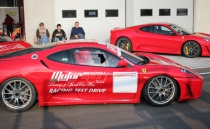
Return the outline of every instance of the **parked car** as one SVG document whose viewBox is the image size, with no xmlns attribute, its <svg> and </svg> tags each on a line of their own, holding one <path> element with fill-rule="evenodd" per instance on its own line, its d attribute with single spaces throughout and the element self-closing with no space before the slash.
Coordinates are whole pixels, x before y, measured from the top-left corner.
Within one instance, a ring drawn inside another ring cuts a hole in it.
<svg viewBox="0 0 210 129">
<path fill-rule="evenodd" d="M 190 69 L 168 59 L 154 54 L 142 53 L 135 53 L 133 54 L 108 43 L 103 43 L 90 40 L 73 40 L 63 42 L 46 44 L 44 45 L 28 48 L 10 53 L 5 54 L 0 56 L 0 101 L 2 106 L 9 111 L 18 112 L 26 111 L 33 106 L 38 98 L 39 106 L 67 105 L 84 104 L 90 104 L 133 103 L 139 103 L 142 95 L 146 100 L 149 103 L 155 106 L 164 106 L 169 104 L 175 99 L 179 101 L 195 99 L 201 96 L 203 80 L 202 76 L 196 72 Z"/>
<path fill-rule="evenodd" d="M 9 37 L 8 36 L 3 34 L 4 33 L 0 33 L 0 55 L 4 54 L 5 53 L 19 50 L 24 49 L 32 46 L 28 43 L 24 41 L 18 40 L 20 41 L 14 41 Z"/>
<path fill-rule="evenodd" d="M 110 41 L 111 43 L 112 44 L 129 51 L 138 51 L 151 52 L 158 53 L 177 54 L 181 55 L 182 54 L 187 57 L 208 56 L 210 56 L 210 34 L 202 33 L 195 33 L 188 31 L 185 29 L 177 25 L 169 23 L 151 23 L 147 24 L 144 24 L 130 27 L 122 28 L 116 28 L 111 31 Z"/>
</svg>

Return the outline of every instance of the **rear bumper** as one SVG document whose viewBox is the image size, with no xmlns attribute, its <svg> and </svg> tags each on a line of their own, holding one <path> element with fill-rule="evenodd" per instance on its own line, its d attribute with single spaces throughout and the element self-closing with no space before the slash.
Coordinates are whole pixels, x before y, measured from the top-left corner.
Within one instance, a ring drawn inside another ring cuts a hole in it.
<svg viewBox="0 0 210 129">
<path fill-rule="evenodd" d="M 197 77 L 193 78 L 176 78 L 177 82 L 178 81 L 180 88 L 180 96 L 178 100 L 179 101 L 190 100 L 199 98 L 201 96 L 202 92 L 203 78 L 201 77 Z"/>
</svg>

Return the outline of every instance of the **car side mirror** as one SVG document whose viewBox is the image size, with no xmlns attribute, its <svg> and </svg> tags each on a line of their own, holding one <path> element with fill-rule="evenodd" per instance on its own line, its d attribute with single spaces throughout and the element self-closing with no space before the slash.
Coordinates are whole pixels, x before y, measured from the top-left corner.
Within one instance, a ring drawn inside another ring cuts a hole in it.
<svg viewBox="0 0 210 129">
<path fill-rule="evenodd" d="M 122 59 L 122 61 L 121 59 L 118 63 L 118 67 L 127 67 L 127 62 L 126 61 Z"/>
</svg>

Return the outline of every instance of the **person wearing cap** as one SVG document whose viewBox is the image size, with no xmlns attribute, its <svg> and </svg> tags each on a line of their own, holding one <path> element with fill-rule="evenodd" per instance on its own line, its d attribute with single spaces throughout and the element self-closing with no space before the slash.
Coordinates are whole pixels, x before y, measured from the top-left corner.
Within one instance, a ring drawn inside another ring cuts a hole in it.
<svg viewBox="0 0 210 129">
<path fill-rule="evenodd" d="M 57 24 L 57 29 L 55 29 L 52 35 L 52 37 L 51 42 L 55 41 L 56 42 L 63 41 L 67 39 L 65 31 L 62 29 L 61 28 L 61 24 Z"/>
<path fill-rule="evenodd" d="M 85 33 L 82 27 L 79 27 L 79 22 L 75 22 L 75 27 L 72 27 L 70 38 L 73 39 L 85 39 Z"/>
<path fill-rule="evenodd" d="M 13 30 L 13 21 L 14 21 L 7 13 L 6 16 L 4 23 L 6 25 L 7 35 L 8 36 L 10 36 L 12 34 Z"/>
<path fill-rule="evenodd" d="M 49 39 L 50 35 L 48 29 L 47 30 L 44 26 L 44 24 L 42 21 L 39 25 L 39 27 L 36 32 L 36 36 L 38 40 L 38 41 L 40 44 L 44 44 L 49 43 Z"/>
</svg>

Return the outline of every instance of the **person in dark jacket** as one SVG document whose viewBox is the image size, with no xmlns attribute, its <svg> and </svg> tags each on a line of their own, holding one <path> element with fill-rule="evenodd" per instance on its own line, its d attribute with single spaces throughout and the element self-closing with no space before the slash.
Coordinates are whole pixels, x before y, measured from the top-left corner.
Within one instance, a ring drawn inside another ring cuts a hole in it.
<svg viewBox="0 0 210 129">
<path fill-rule="evenodd" d="M 85 39 L 85 33 L 82 27 L 79 27 L 79 22 L 75 22 L 75 27 L 72 27 L 70 38 L 73 39 Z"/>
<path fill-rule="evenodd" d="M 65 31 L 61 29 L 61 24 L 57 24 L 57 29 L 55 29 L 52 35 L 52 42 L 55 41 L 56 42 L 63 41 L 67 39 Z"/>
<path fill-rule="evenodd" d="M 10 36 L 12 34 L 13 30 L 13 21 L 14 21 L 7 13 L 6 16 L 4 23 L 6 25 L 7 35 L 8 36 Z"/>
</svg>

